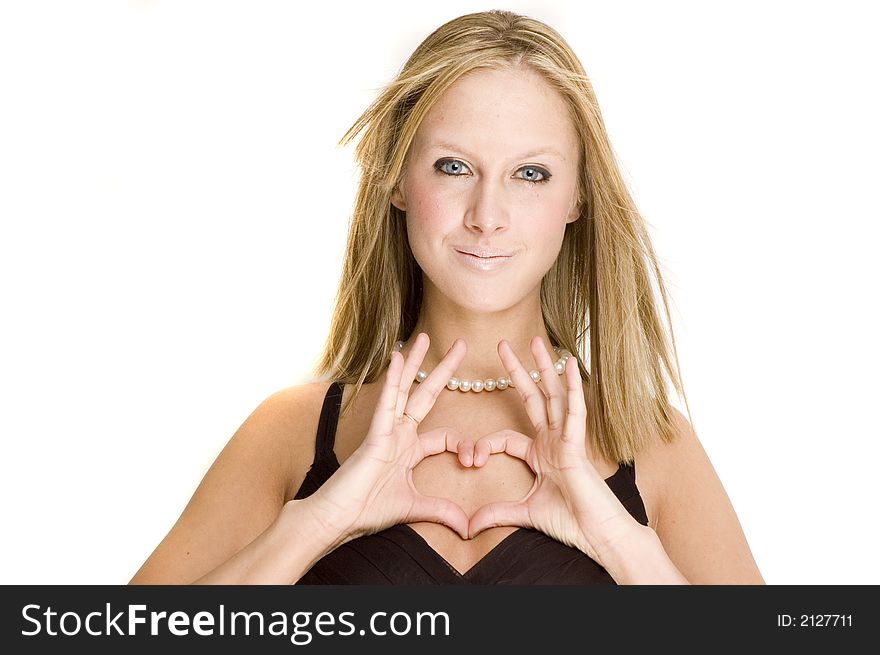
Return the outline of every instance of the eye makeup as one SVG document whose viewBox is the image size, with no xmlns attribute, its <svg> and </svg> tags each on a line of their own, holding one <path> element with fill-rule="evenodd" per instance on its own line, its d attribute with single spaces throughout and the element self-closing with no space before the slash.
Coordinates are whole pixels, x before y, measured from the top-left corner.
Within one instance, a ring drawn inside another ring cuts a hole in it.
<svg viewBox="0 0 880 655">
<path fill-rule="evenodd" d="M 450 177 L 463 177 L 467 175 L 459 172 L 449 172 L 457 170 L 461 171 L 462 168 L 467 169 L 467 165 L 460 160 L 452 158 L 443 158 L 434 163 L 434 168 L 437 172 Z M 524 177 L 517 178 L 532 184 L 540 184 L 549 181 L 552 176 L 547 170 L 541 167 L 532 165 L 528 165 L 520 168 L 517 172 L 522 171 L 532 171 L 541 176 L 541 179 L 531 179 Z"/>
</svg>

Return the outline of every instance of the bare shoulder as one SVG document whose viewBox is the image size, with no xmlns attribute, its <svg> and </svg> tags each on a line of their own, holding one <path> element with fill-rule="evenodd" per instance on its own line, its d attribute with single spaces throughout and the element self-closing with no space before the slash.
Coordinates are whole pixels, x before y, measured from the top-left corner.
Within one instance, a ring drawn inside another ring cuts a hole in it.
<svg viewBox="0 0 880 655">
<path fill-rule="evenodd" d="M 257 421 L 266 423 L 268 431 L 272 432 L 280 450 L 279 455 L 287 460 L 287 482 L 284 492 L 284 501 L 290 500 L 295 495 L 314 459 L 317 433 L 323 403 L 331 383 L 327 381 L 315 381 L 284 388 L 267 397 L 256 411 L 262 415 Z"/>
<path fill-rule="evenodd" d="M 650 525 L 657 533 L 669 556 L 692 584 L 764 584 L 734 508 L 695 430 L 683 414 L 673 407 L 674 438 L 668 443 L 658 435 L 652 435 L 648 445 L 636 457 L 637 483 L 649 509 Z"/>
<path fill-rule="evenodd" d="M 702 447 L 689 421 L 677 408 L 670 407 L 673 425 L 673 439 L 670 443 L 662 439 L 658 433 L 650 434 L 646 446 L 635 456 L 637 483 L 643 495 L 650 495 L 655 510 L 651 524 L 656 530 L 659 519 L 659 512 L 669 482 L 675 482 L 671 478 L 677 468 L 687 468 L 687 463 L 697 457 Z"/>
<path fill-rule="evenodd" d="M 322 403 L 330 383 L 323 381 L 314 381 L 286 387 L 276 391 L 262 400 L 241 425 L 231 439 L 228 448 L 237 441 L 248 442 L 248 449 L 255 448 L 270 456 L 271 460 L 279 464 L 284 477 L 297 477 L 298 471 L 304 476 L 314 456 L 315 439 Z"/>
<path fill-rule="evenodd" d="M 239 431 L 245 438 L 254 433 L 274 454 L 274 460 L 283 466 L 282 474 L 284 479 L 283 498 L 285 502 L 293 498 L 302 483 L 314 459 L 317 431 L 324 400 L 331 383 L 327 381 L 312 381 L 280 389 L 265 398 L 247 419 Z"/>
<path fill-rule="evenodd" d="M 323 397 L 330 382 L 310 382 L 276 391 L 260 402 L 230 438 L 202 479 L 177 521 L 132 579 L 132 583 L 182 584 L 198 579 L 224 562 L 253 540 L 274 522 L 287 499 L 291 487 L 298 488 L 310 465 L 314 454 L 314 440 Z"/>
<path fill-rule="evenodd" d="M 278 436 L 305 437 L 306 429 L 312 421 L 317 429 L 321 405 L 330 383 L 323 381 L 315 381 L 283 388 L 269 395 L 255 409 L 242 426 L 270 431 Z"/>
<path fill-rule="evenodd" d="M 316 401 L 319 407 L 329 387 L 330 383 L 326 381 L 312 381 L 283 388 L 267 396 L 257 407 L 249 418 L 257 416 L 263 419 L 269 419 L 272 423 L 288 424 L 292 421 L 296 421 L 313 412 Z"/>
</svg>

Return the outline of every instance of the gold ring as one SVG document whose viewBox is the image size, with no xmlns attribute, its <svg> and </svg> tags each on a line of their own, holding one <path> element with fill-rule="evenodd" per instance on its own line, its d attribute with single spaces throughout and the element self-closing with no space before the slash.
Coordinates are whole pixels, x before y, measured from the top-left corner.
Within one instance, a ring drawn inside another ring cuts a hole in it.
<svg viewBox="0 0 880 655">
<path fill-rule="evenodd" d="M 417 426 L 419 425 L 420 421 L 409 414 L 408 412 L 404 411 L 402 416 L 405 416 L 412 420 Z"/>
</svg>

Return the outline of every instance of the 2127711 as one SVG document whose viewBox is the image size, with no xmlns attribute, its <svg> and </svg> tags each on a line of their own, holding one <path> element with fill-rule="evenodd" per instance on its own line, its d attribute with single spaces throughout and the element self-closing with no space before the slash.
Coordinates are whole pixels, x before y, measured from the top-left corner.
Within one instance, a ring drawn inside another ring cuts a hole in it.
<svg viewBox="0 0 880 655">
<path fill-rule="evenodd" d="M 784 614 L 777 614 L 777 626 L 782 627 L 852 627 L 852 615 L 832 614 L 802 614 L 798 615 Z"/>
</svg>

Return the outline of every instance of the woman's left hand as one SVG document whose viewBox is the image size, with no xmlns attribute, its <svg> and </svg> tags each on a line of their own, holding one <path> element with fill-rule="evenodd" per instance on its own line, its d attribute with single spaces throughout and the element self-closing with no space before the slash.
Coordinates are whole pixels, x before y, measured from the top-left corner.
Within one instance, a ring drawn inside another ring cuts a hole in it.
<svg viewBox="0 0 880 655">
<path fill-rule="evenodd" d="M 478 467 L 483 465 L 491 454 L 505 452 L 526 462 L 536 476 L 532 489 L 522 500 L 490 503 L 480 508 L 470 519 L 468 535 L 472 538 L 489 527 L 514 526 L 534 528 L 563 543 L 579 549 L 601 565 L 604 553 L 621 539 L 625 539 L 639 531 L 642 526 L 630 514 L 591 463 L 591 445 L 587 438 L 586 409 L 581 378 L 574 355 L 566 359 L 564 377 L 559 376 L 541 337 L 534 337 L 530 344 L 546 393 L 532 379 L 504 339 L 498 345 L 499 354 L 523 402 L 536 433 L 534 440 L 514 430 L 503 430 L 483 436 L 473 444 L 471 454 L 460 452 L 460 460 Z"/>
</svg>

